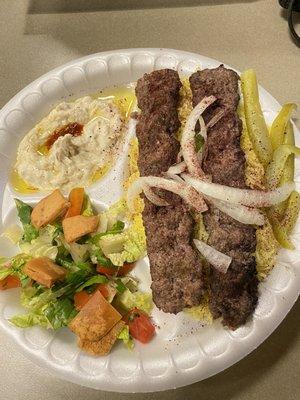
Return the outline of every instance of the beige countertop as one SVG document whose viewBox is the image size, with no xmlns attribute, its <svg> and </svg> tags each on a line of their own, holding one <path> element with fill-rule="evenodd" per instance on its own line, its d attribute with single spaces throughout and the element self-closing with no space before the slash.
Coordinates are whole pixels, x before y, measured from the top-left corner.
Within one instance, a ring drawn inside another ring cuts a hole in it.
<svg viewBox="0 0 300 400">
<path fill-rule="evenodd" d="M 300 102 L 300 50 L 291 42 L 286 22 L 275 0 L 250 1 L 227 0 L 122 0 L 109 1 L 105 0 L 51 0 L 0 0 L 0 106 L 4 105 L 18 91 L 45 72 L 68 61 L 88 54 L 112 49 L 136 47 L 163 47 L 187 50 L 218 59 L 241 70 L 250 67 L 255 68 L 262 85 L 282 103 L 288 101 Z M 254 352 L 236 365 L 216 376 L 188 387 L 159 394 L 122 395 L 91 390 L 58 380 L 23 357 L 10 339 L 0 333 L 0 398 L 4 400 L 38 400 L 83 399 L 87 400 L 148 399 L 188 399 L 223 400 L 282 399 L 295 400 L 300 398 L 300 329 L 299 324 L 300 304 L 299 300 L 280 327 Z M 105 11 L 105 7 L 110 7 L 110 11 Z"/>
</svg>

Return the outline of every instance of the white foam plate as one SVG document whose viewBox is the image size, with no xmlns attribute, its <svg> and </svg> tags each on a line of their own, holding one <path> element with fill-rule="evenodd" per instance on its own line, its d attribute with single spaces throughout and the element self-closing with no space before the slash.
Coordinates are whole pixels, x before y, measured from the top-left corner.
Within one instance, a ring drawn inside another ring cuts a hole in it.
<svg viewBox="0 0 300 400">
<path fill-rule="evenodd" d="M 93 388 L 121 392 L 151 392 L 184 386 L 211 376 L 227 368 L 245 356 L 263 342 L 285 317 L 299 295 L 300 279 L 300 226 L 299 221 L 292 237 L 297 249 L 292 252 L 284 250 L 280 251 L 276 265 L 271 274 L 259 287 L 259 302 L 252 320 L 234 332 L 224 329 L 218 321 L 205 328 L 181 314 L 174 316 L 154 310 L 153 319 L 160 328 L 154 340 L 148 345 L 137 344 L 131 353 L 118 344 L 107 357 L 97 358 L 86 355 L 78 349 L 74 335 L 67 328 L 55 333 L 37 328 L 21 330 L 9 324 L 8 318 L 21 310 L 18 301 L 18 291 L 14 290 L 0 293 L 0 326 L 30 359 L 62 379 Z M 162 68 L 176 69 L 182 75 L 189 75 L 198 68 L 217 67 L 220 62 L 196 54 L 166 49 L 128 49 L 95 54 L 68 63 L 44 75 L 26 87 L 4 106 L 0 114 L 0 205 L 0 230 L 17 220 L 13 198 L 17 196 L 32 204 L 39 196 L 21 196 L 13 192 L 8 182 L 8 175 L 14 161 L 18 144 L 24 135 L 61 100 L 92 93 L 102 88 L 135 81 L 146 72 Z M 127 145 L 125 145 L 124 153 L 113 170 L 102 180 L 89 190 L 92 200 L 101 206 L 107 206 L 117 199 L 120 193 L 119 184 L 121 180 Z M 266 118 L 270 123 L 281 106 L 267 91 L 260 87 L 260 97 Z M 139 263 L 136 273 L 142 281 L 143 289 L 149 288 L 150 280 L 148 263 L 146 259 Z M 0 241 L 0 255 L 12 255 L 15 250 L 3 237 Z M 299 161 L 296 165 L 296 183 L 299 191 Z"/>
</svg>

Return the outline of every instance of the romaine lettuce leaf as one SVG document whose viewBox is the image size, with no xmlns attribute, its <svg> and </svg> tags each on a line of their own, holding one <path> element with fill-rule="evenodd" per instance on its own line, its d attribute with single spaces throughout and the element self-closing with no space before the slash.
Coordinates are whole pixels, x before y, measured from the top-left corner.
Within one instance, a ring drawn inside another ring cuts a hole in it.
<svg viewBox="0 0 300 400">
<path fill-rule="evenodd" d="M 23 272 L 23 268 L 25 265 L 31 258 L 30 256 L 22 253 L 15 256 L 10 259 L 10 263 L 12 272 L 12 276 L 13 275 L 17 276 L 20 280 L 22 288 L 23 287 L 27 286 L 27 285 L 31 279 Z"/>
<path fill-rule="evenodd" d="M 54 261 L 56 259 L 58 252 L 58 247 L 53 245 L 53 238 L 55 233 L 56 227 L 49 225 L 39 231 L 39 236 L 35 239 L 31 240 L 31 242 L 23 242 L 19 245 L 23 253 L 30 255 L 34 258 L 41 257 L 47 257 Z"/>
<path fill-rule="evenodd" d="M 75 264 L 68 250 L 62 245 L 61 245 L 59 246 L 58 247 L 58 252 L 55 261 L 58 264 L 68 269 L 72 269 L 73 268 Z"/>
<path fill-rule="evenodd" d="M 126 200 L 123 198 L 111 206 L 108 210 L 103 213 L 107 218 L 107 229 L 109 230 L 116 224 L 118 220 L 122 220 L 125 218 L 127 209 Z"/>
<path fill-rule="evenodd" d="M 108 281 L 108 280 L 105 276 L 101 275 L 98 274 L 90 278 L 85 282 L 77 288 L 76 292 L 80 292 L 81 291 L 87 287 L 91 286 L 95 284 L 100 284 L 107 283 Z"/>
<path fill-rule="evenodd" d="M 20 221 L 22 224 L 24 232 L 22 240 L 26 242 L 31 242 L 31 241 L 39 236 L 39 232 L 31 223 L 31 217 L 32 207 L 30 206 L 18 199 L 15 199 L 17 210 Z"/>
<path fill-rule="evenodd" d="M 75 317 L 77 313 L 71 300 L 67 298 L 63 298 L 44 304 L 40 301 L 39 306 L 32 307 L 34 310 L 26 314 L 22 314 L 13 316 L 9 321 L 16 326 L 22 328 L 30 327 L 36 325 L 46 328 L 51 328 L 55 330 L 67 326 L 70 321 Z M 44 296 L 44 301 L 46 298 Z"/>
<path fill-rule="evenodd" d="M 111 261 L 104 255 L 100 247 L 95 245 L 91 245 L 90 250 L 90 257 L 93 264 L 99 264 L 103 266 L 109 267 L 113 267 L 113 265 Z"/>
<path fill-rule="evenodd" d="M 120 254 L 124 250 L 124 246 L 127 239 L 127 237 L 126 233 L 121 232 L 123 233 L 117 234 L 111 234 L 104 236 L 99 239 L 99 245 L 105 256 L 110 258 L 110 254 L 116 254 L 114 253 Z"/>
<path fill-rule="evenodd" d="M 124 344 L 127 348 L 131 350 L 134 346 L 134 342 L 130 335 L 129 330 L 129 328 L 127 324 L 121 331 L 118 336 L 118 339 L 122 340 Z"/>
<path fill-rule="evenodd" d="M 88 195 L 86 194 L 85 193 L 84 201 L 82 209 L 82 215 L 85 216 L 91 216 L 95 215 L 92 204 Z"/>
<path fill-rule="evenodd" d="M 36 325 L 40 326 L 44 328 L 49 328 L 49 322 L 45 316 L 43 314 L 37 313 L 31 312 L 33 313 L 22 314 L 13 316 L 9 321 L 16 326 L 20 328 L 26 328 L 31 327 Z"/>
<path fill-rule="evenodd" d="M 85 270 L 79 270 L 81 269 L 74 271 L 70 271 L 67 273 L 66 280 L 69 284 L 76 286 L 80 285 L 87 277 L 88 276 L 88 272 Z"/>
<path fill-rule="evenodd" d="M 119 220 L 115 222 L 115 223 L 111 228 L 105 232 L 98 233 L 93 236 L 90 238 L 89 238 L 88 242 L 94 244 L 99 245 L 99 241 L 102 237 L 110 235 L 113 235 L 121 233 L 124 229 L 125 225 L 125 223 Z"/>
<path fill-rule="evenodd" d="M 127 290 L 127 288 L 124 283 L 123 283 L 121 279 L 116 279 L 116 290 L 120 293 L 122 294 L 123 293 Z"/>
<path fill-rule="evenodd" d="M 11 269 L 4 266 L 1 266 L 0 264 L 0 281 L 4 279 L 8 276 L 12 274 L 12 270 Z"/>
<path fill-rule="evenodd" d="M 4 257 L 0 257 L 0 280 L 4 279 L 8 276 L 12 274 L 12 271 L 10 267 L 10 261 L 8 258 Z"/>
<path fill-rule="evenodd" d="M 52 289 L 46 289 L 41 286 L 30 286 L 25 288 L 21 290 L 21 295 L 20 297 L 21 301 L 21 305 L 30 310 L 37 312 L 46 305 L 58 299 L 63 296 L 74 292 L 74 288 L 69 284 L 68 284 L 56 290 Z"/>
<path fill-rule="evenodd" d="M 119 296 L 118 296 L 117 300 L 120 305 L 128 311 L 134 308 L 137 308 L 147 313 L 148 314 L 150 313 L 153 307 L 152 294 L 150 293 L 146 293 L 140 292 L 138 291 L 133 293 L 128 290 L 126 290 L 126 291 Z"/>
<path fill-rule="evenodd" d="M 60 299 L 54 302 L 51 302 L 43 311 L 44 316 L 46 317 L 50 324 L 53 329 L 56 330 L 68 325 L 71 320 L 77 315 L 77 311 L 76 311 L 72 302 L 67 298 L 63 298 L 65 299 Z"/>
<path fill-rule="evenodd" d="M 72 258 L 75 263 L 84 262 L 89 258 L 89 245 L 87 244 L 79 244 L 74 242 L 69 245 L 70 253 Z"/>
<path fill-rule="evenodd" d="M 145 232 L 143 224 L 142 217 L 140 214 L 136 214 L 133 218 L 132 223 L 124 232 L 118 235 L 111 236 L 111 240 L 119 241 L 121 237 L 124 240 L 123 249 L 120 253 L 112 253 L 107 255 L 113 264 L 117 266 L 122 266 L 126 262 L 134 262 L 144 257 L 146 253 L 146 241 Z"/>
</svg>

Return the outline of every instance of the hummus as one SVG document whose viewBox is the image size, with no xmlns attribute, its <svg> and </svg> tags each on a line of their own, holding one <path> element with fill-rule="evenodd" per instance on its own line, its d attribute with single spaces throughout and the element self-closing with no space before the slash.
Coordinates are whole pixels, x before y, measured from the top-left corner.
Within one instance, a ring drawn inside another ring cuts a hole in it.
<svg viewBox="0 0 300 400">
<path fill-rule="evenodd" d="M 91 184 L 98 171 L 112 165 L 118 151 L 122 138 L 123 120 L 116 106 L 110 101 L 105 101 L 87 96 L 72 102 L 63 102 L 55 108 L 23 138 L 18 149 L 16 171 L 24 181 L 38 189 L 45 190 L 60 188 L 67 191 L 76 186 L 87 186 Z M 70 125 L 73 129 L 69 134 L 67 129 Z"/>
</svg>

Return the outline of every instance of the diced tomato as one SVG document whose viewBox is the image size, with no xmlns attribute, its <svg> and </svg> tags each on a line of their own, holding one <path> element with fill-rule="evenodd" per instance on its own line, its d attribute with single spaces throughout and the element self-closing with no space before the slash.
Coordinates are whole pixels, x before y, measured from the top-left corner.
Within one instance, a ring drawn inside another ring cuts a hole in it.
<svg viewBox="0 0 300 400">
<path fill-rule="evenodd" d="M 134 267 L 134 263 L 125 263 L 123 266 L 119 267 L 118 274 L 116 275 L 120 276 L 124 276 L 128 274 Z"/>
<path fill-rule="evenodd" d="M 74 295 L 74 303 L 76 310 L 80 311 L 87 303 L 91 298 L 95 292 L 95 291 L 99 290 L 102 295 L 105 299 L 108 299 L 110 295 L 110 291 L 107 284 L 98 284 L 96 288 L 92 293 L 88 293 L 85 289 L 79 292 Z"/>
<path fill-rule="evenodd" d="M 97 272 L 101 274 L 103 274 L 107 276 L 124 276 L 128 274 L 134 267 L 134 263 L 125 263 L 123 266 L 119 267 L 112 266 L 110 267 L 99 265 L 97 267 Z"/>
<path fill-rule="evenodd" d="M 151 340 L 155 333 L 155 328 L 151 321 L 150 317 L 147 314 L 136 308 L 128 313 L 125 318 L 125 322 L 128 324 L 130 333 L 133 337 L 142 343 L 146 344 Z"/>
<path fill-rule="evenodd" d="M 79 215 L 81 214 L 81 212 L 84 200 L 84 189 L 79 187 L 77 188 L 72 189 L 69 195 L 69 200 L 71 204 L 64 218 L 67 218 Z"/>
<path fill-rule="evenodd" d="M 113 266 L 112 267 L 108 267 L 100 265 L 98 265 L 96 269 L 98 273 L 108 276 L 113 276 L 117 274 L 118 270 L 118 268 Z"/>
<path fill-rule="evenodd" d="M 93 295 L 88 293 L 84 290 L 82 290 L 82 291 L 75 294 L 74 297 L 74 303 L 76 310 L 80 311 L 90 299 L 92 296 Z"/>
<path fill-rule="evenodd" d="M 110 292 L 107 284 L 103 283 L 105 284 L 100 284 L 98 285 L 96 290 L 99 290 L 101 294 L 102 294 L 105 299 L 108 299 L 110 295 Z"/>
<path fill-rule="evenodd" d="M 12 275 L 9 276 L 0 281 L 0 290 L 5 290 L 19 287 L 21 286 L 21 282 L 20 282 L 19 278 Z"/>
</svg>

